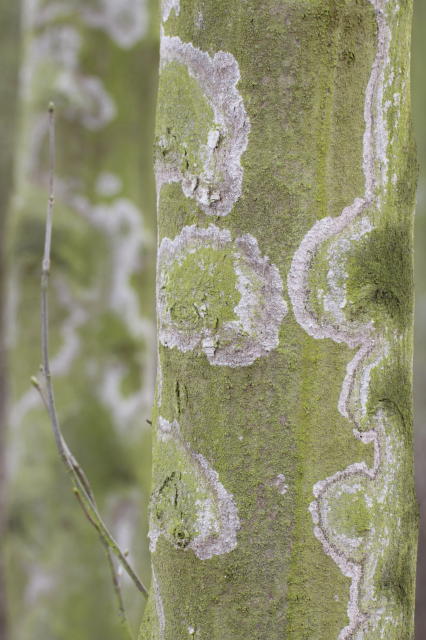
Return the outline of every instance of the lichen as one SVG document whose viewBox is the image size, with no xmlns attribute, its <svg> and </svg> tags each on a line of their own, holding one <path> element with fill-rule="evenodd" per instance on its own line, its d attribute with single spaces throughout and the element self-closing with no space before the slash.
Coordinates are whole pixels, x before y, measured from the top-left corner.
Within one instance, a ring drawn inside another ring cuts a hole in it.
<svg viewBox="0 0 426 640">
<path fill-rule="evenodd" d="M 382 559 L 388 558 L 392 548 L 391 521 L 396 528 L 404 510 L 403 497 L 408 482 L 405 476 L 408 467 L 405 439 L 401 437 L 401 425 L 376 401 L 371 415 L 367 413 L 372 373 L 383 368 L 390 349 L 388 338 L 395 330 L 399 339 L 410 318 L 411 299 L 410 236 L 407 226 L 400 230 L 386 222 L 383 229 L 376 227 L 362 216 L 372 215 L 372 209 L 382 207 L 388 193 L 389 136 L 385 121 L 389 103 L 385 101 L 386 81 L 390 66 L 391 31 L 386 10 L 393 5 L 392 0 L 370 0 L 375 9 L 378 28 L 377 51 L 365 97 L 364 115 L 363 168 L 365 179 L 365 193 L 344 209 L 338 218 L 323 218 L 315 223 L 303 240 L 293 259 L 288 278 L 288 286 L 296 319 L 309 335 L 317 339 L 329 338 L 359 350 L 347 367 L 338 405 L 340 413 L 354 423 L 353 433 L 361 442 L 374 446 L 373 466 L 357 462 L 314 485 L 315 500 L 310 507 L 315 526 L 314 533 L 344 575 L 351 579 L 348 609 L 349 624 L 340 631 L 338 640 L 399 636 L 407 625 L 406 609 L 389 593 L 384 596 L 378 593 L 377 581 Z M 320 292 L 313 307 L 310 300 L 321 273 L 320 265 L 328 262 L 327 281 L 322 280 Z M 355 510 L 355 532 L 348 524 L 350 509 Z M 359 493 L 365 498 L 362 510 L 352 498 Z M 329 247 L 324 261 L 324 245 Z"/>
<path fill-rule="evenodd" d="M 22 639 L 49 636 L 68 639 L 80 636 L 115 638 L 122 636 L 108 570 L 91 532 L 78 510 L 55 448 L 45 410 L 36 391 L 30 387 L 30 376 L 37 374 L 40 361 L 39 320 L 40 272 L 47 196 L 48 144 L 47 104 L 53 99 L 56 106 L 56 139 L 55 200 L 51 278 L 49 292 L 51 362 L 59 417 L 68 442 L 91 477 L 100 508 L 110 522 L 109 500 L 118 488 L 142 487 L 140 514 L 145 511 L 149 485 L 149 440 L 147 422 L 152 404 L 155 323 L 154 318 L 155 186 L 151 164 L 158 55 L 155 3 L 66 0 L 27 0 L 23 3 L 21 93 L 14 187 L 10 225 L 5 236 L 10 242 L 10 306 L 8 310 L 11 394 L 8 469 L 13 497 L 11 508 L 19 528 L 6 534 L 11 634 Z M 124 577 L 122 585 L 132 622 L 140 613 L 140 601 Z M 148 544 L 132 545 L 133 565 L 148 567 Z M 38 588 L 37 571 L 42 565 L 55 586 L 49 591 Z M 132 522 L 138 536 L 144 538 L 145 521 Z M 105 611 L 97 616 L 95 599 L 106 603 Z M 76 534 L 71 537 L 62 535 L 61 521 Z M 51 605 L 51 616 L 43 616 L 47 599 Z M 104 223 L 89 216 L 95 210 Z"/>
<path fill-rule="evenodd" d="M 369 149 L 374 148 L 374 179 L 382 201 L 379 209 L 374 188 L 368 206 L 361 207 L 366 191 L 363 159 L 366 97 L 376 98 L 382 77 L 379 65 L 372 81 L 372 68 L 377 57 L 378 11 L 368 0 L 348 0 L 336 3 L 313 2 L 249 1 L 231 11 L 226 0 L 198 3 L 181 0 L 179 16 L 172 11 L 164 26 L 165 34 L 208 54 L 212 60 L 218 51 L 228 51 L 238 63 L 240 77 L 237 86 L 250 120 L 250 135 L 241 162 L 244 177 L 241 194 L 229 213 L 214 221 L 221 233 L 229 232 L 232 243 L 246 234 L 253 237 L 284 279 L 304 235 L 320 219 L 328 220 L 312 232 L 303 304 L 309 330 L 297 323 L 298 315 L 289 313 L 282 320 L 277 347 L 247 367 L 210 366 L 199 346 L 185 351 L 159 344 L 161 371 L 161 414 L 171 421 L 178 419 L 187 442 L 213 465 L 227 489 L 235 496 L 241 523 L 236 549 L 204 563 L 191 553 L 176 548 L 161 536 L 153 558 L 166 620 L 165 638 L 186 637 L 190 626 L 199 638 L 250 637 L 334 640 L 349 623 L 347 608 L 353 582 L 327 554 L 314 534 L 309 506 L 314 485 L 357 463 L 371 471 L 375 465 L 374 433 L 381 408 L 390 431 L 400 423 L 382 399 L 392 395 L 397 405 L 406 407 L 410 388 L 408 372 L 409 329 L 402 335 L 378 313 L 374 323 L 374 304 L 360 314 L 353 307 L 357 247 L 368 240 L 386 217 L 392 225 L 399 216 L 411 217 L 412 197 L 408 192 L 404 204 L 396 204 L 397 185 L 406 171 L 407 78 L 406 69 L 409 8 L 406 4 L 392 23 L 392 56 L 401 99 L 394 102 L 387 72 L 383 100 L 393 100 L 388 110 L 369 119 Z M 394 535 L 381 556 L 369 530 L 369 505 L 357 494 L 342 494 L 329 512 L 329 523 L 338 535 L 362 539 L 378 560 L 373 591 L 391 607 L 396 596 L 395 617 L 402 613 L 406 624 L 387 631 L 408 639 L 411 629 L 413 546 L 411 475 L 409 456 L 410 438 L 407 427 L 405 450 L 407 506 L 398 526 L 396 510 L 392 511 Z M 206 214 L 194 197 L 187 197 L 178 181 L 163 185 L 159 194 L 159 240 L 180 238 L 184 227 L 206 228 Z M 159 110 L 158 131 L 175 126 L 174 117 L 166 124 L 161 117 L 162 109 L 181 114 L 177 91 L 168 96 L 160 76 L 160 97 L 169 104 Z M 154 478 L 165 462 L 162 449 L 154 450 Z M 143 638 L 156 639 L 158 623 L 148 621 Z M 379 128 L 388 135 L 387 150 L 375 135 Z M 393 561 L 398 546 L 403 549 L 404 560 Z M 392 136 L 390 120 L 400 127 L 398 135 Z M 407 580 L 401 578 L 403 562 L 409 567 Z M 371 613 L 371 603 L 359 602 L 362 610 Z M 205 104 L 196 91 L 193 96 L 203 110 Z M 325 334 L 320 340 L 310 334 L 317 329 Z M 186 74 L 181 74 L 182 88 L 188 87 Z M 401 366 L 399 376 L 393 375 L 397 360 Z M 352 203 L 345 221 L 340 215 Z M 399 393 L 396 379 L 405 381 Z M 365 485 L 373 480 L 360 474 Z M 206 145 L 206 131 L 198 141 Z"/>
<path fill-rule="evenodd" d="M 132 0 L 98 0 L 98 7 L 83 6 L 82 12 L 82 16 L 89 26 L 104 29 L 113 40 L 121 47 L 125 49 L 129 49 L 142 39 L 146 33 L 148 24 L 148 15 L 147 0 L 142 0 L 136 3 Z"/>
<path fill-rule="evenodd" d="M 161 5 L 162 3 L 162 19 L 165 23 L 168 19 L 172 10 L 173 10 L 178 17 L 180 10 L 180 0 L 162 0 Z"/>
<path fill-rule="evenodd" d="M 158 150 L 156 164 L 157 188 L 159 194 L 163 185 L 172 182 L 181 182 L 184 195 L 195 199 L 201 209 L 208 215 L 226 216 L 241 195 L 243 173 L 241 165 L 241 157 L 247 146 L 250 124 L 241 96 L 236 87 L 240 77 L 238 65 L 232 54 L 221 51 L 212 57 L 189 43 L 182 42 L 177 36 L 170 37 L 161 32 L 160 71 L 166 75 L 169 65 L 186 67 L 188 75 L 200 86 L 198 91 L 185 91 L 185 83 L 179 82 L 179 74 L 170 69 L 166 77 L 174 80 L 160 84 L 160 109 L 157 119 Z M 193 126 L 182 100 L 171 99 L 161 100 L 162 87 L 172 88 L 177 85 L 184 95 L 195 101 L 200 90 L 209 108 L 199 109 Z M 210 109 L 213 113 L 213 121 L 210 127 L 204 126 L 203 136 L 196 132 L 198 123 L 207 117 Z M 174 127 L 179 122 L 196 137 L 194 145 Z M 167 104 L 179 106 L 183 114 L 161 112 Z M 170 143 L 170 137 L 174 137 L 176 142 Z M 195 163 L 192 156 L 198 159 Z"/>
<path fill-rule="evenodd" d="M 175 239 L 163 238 L 158 253 L 157 305 L 159 318 L 159 339 L 162 344 L 171 348 L 176 347 L 183 352 L 201 348 L 211 364 L 234 367 L 250 365 L 257 358 L 266 355 L 278 345 L 278 333 L 281 322 L 287 311 L 287 307 L 282 297 L 282 283 L 277 268 L 269 263 L 268 257 L 262 257 L 255 239 L 248 235 L 232 240 L 230 233 L 210 224 L 208 228 L 185 227 Z"/>
<path fill-rule="evenodd" d="M 175 421 L 171 423 L 160 416 L 158 423 L 158 440 L 163 450 L 167 450 L 167 461 L 168 473 L 157 482 L 151 499 L 150 518 L 150 549 L 155 553 L 158 537 L 163 536 L 178 549 L 191 549 L 197 557 L 203 560 L 232 551 L 237 544 L 236 537 L 240 524 L 237 511 L 232 495 L 228 493 L 219 481 L 218 475 L 203 456 L 193 452 L 181 436 L 179 424 Z"/>
</svg>

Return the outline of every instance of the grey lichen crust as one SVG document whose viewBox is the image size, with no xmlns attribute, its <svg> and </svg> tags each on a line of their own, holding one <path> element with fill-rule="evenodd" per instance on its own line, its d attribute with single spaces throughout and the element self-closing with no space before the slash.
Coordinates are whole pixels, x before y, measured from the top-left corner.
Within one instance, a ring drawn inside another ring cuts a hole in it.
<svg viewBox="0 0 426 640">
<path fill-rule="evenodd" d="M 100 132 L 117 117 L 117 105 L 100 77 L 85 74 L 82 65 L 84 38 L 75 25 L 62 22 L 75 13 L 76 8 L 71 1 L 42 3 L 38 0 L 26 0 L 23 8 L 25 24 L 33 29 L 21 73 L 21 89 L 24 102 L 32 100 L 36 85 L 43 82 L 44 69 L 49 68 L 49 91 L 53 91 L 61 103 L 61 116 L 67 121 L 76 121 L 91 132 Z M 141 252 L 152 240 L 144 227 L 142 212 L 130 199 L 119 196 L 123 186 L 121 178 L 113 173 L 103 171 L 94 180 L 98 198 L 96 204 L 81 192 L 81 185 L 70 177 L 56 177 L 57 201 L 65 204 L 101 231 L 111 244 L 111 286 L 109 292 L 108 307 L 114 312 L 119 312 L 132 337 L 152 345 L 154 326 L 141 312 L 137 294 L 131 282 L 132 276 L 141 268 Z M 144 35 L 147 8 L 145 2 L 101 0 L 81 10 L 83 21 L 91 27 L 104 28 L 118 45 L 127 49 Z M 112 412 L 118 427 L 129 423 L 141 409 L 151 404 L 151 385 L 132 394 L 122 393 L 122 383 L 128 372 L 127 366 L 113 366 L 103 369 L 100 399 Z M 67 375 L 80 350 L 79 330 L 88 320 L 78 300 L 61 282 L 58 288 L 58 301 L 69 314 L 62 331 L 64 345 L 52 361 L 54 375 Z M 44 112 L 28 108 L 27 150 L 19 159 L 22 164 L 21 171 L 35 184 L 39 182 L 43 164 L 41 158 L 45 147 L 47 134 L 47 120 Z M 19 421 L 37 404 L 37 394 L 31 389 L 18 400 L 11 415 Z M 149 352 L 143 358 L 143 369 L 150 381 L 154 378 L 152 359 Z M 103 292 L 90 289 L 81 292 L 87 305 L 99 299 Z M 101 200 L 117 196 L 111 203 Z"/>
<path fill-rule="evenodd" d="M 167 21 L 170 15 L 172 10 L 174 10 L 175 14 L 178 16 L 180 12 L 180 0 L 162 0 L 161 4 L 162 14 L 162 21 L 165 22 Z"/>
<path fill-rule="evenodd" d="M 395 0 L 369 0 L 376 11 L 378 31 L 377 51 L 366 92 L 364 109 L 365 129 L 363 144 L 363 170 L 365 178 L 365 192 L 335 218 L 328 217 L 317 221 L 304 238 L 294 256 L 288 278 L 288 288 L 296 320 L 311 337 L 318 339 L 327 338 L 357 350 L 346 371 L 338 406 L 340 414 L 352 422 L 354 436 L 362 442 L 374 446 L 374 463 L 370 466 L 364 462 L 357 462 L 314 485 L 315 499 L 310 506 L 316 536 L 343 574 L 351 579 L 348 612 L 349 623 L 339 632 L 338 640 L 369 640 L 377 638 L 401 638 L 406 622 L 403 606 L 393 592 L 385 592 L 378 587 L 380 575 L 391 551 L 392 528 L 399 527 L 406 483 L 406 445 L 402 433 L 402 419 L 400 413 L 388 405 L 369 407 L 372 377 L 389 366 L 388 359 L 391 349 L 403 349 L 403 336 L 394 327 L 378 326 L 374 320 L 353 320 L 347 310 L 347 260 L 355 243 L 374 230 L 372 211 L 379 211 L 386 197 L 389 184 L 389 137 L 386 125 L 386 114 L 391 104 L 385 94 L 391 95 L 395 104 L 400 104 L 399 78 L 392 68 L 390 55 L 391 37 L 390 20 L 395 18 L 400 8 Z M 325 289 L 313 292 L 309 281 L 314 264 L 320 254 L 325 255 L 328 266 Z"/>
<path fill-rule="evenodd" d="M 391 599 L 376 587 L 377 575 L 386 564 L 389 542 L 393 527 L 400 521 L 401 503 L 405 498 L 405 481 L 401 476 L 400 462 L 404 457 L 405 442 L 401 434 L 401 416 L 387 408 L 378 410 L 370 421 L 369 431 L 363 432 L 354 430 L 354 434 L 363 442 L 374 446 L 374 462 L 370 468 L 363 462 L 353 464 L 314 486 L 315 500 L 310 507 L 315 527 L 315 534 L 344 575 L 352 580 L 348 608 L 349 624 L 339 633 L 339 640 L 375 638 L 398 638 L 405 625 L 404 609 L 397 600 Z M 351 508 L 355 507 L 357 515 L 351 517 Z"/>
<path fill-rule="evenodd" d="M 187 225 L 175 239 L 163 238 L 158 253 L 157 299 L 159 323 L 159 341 L 170 349 L 176 347 L 183 352 L 198 350 L 204 351 L 211 365 L 238 367 L 250 365 L 258 358 L 265 355 L 278 346 L 280 325 L 287 312 L 287 306 L 282 297 L 283 285 L 277 268 L 269 262 L 268 258 L 261 255 L 255 238 L 248 234 L 233 240 L 230 232 L 210 224 L 206 229 Z M 224 264 L 226 260 L 231 261 L 236 286 L 218 292 L 215 283 L 218 262 Z M 180 282 L 195 270 L 199 271 L 199 277 L 196 281 L 190 280 L 187 286 L 188 300 L 176 299 L 183 294 Z M 202 283 L 204 287 L 200 300 L 194 298 Z M 175 312 L 179 303 L 180 313 Z"/>
<path fill-rule="evenodd" d="M 160 72 L 170 63 L 177 63 L 185 66 L 190 76 L 196 80 L 212 109 L 214 116 L 214 127 L 206 133 L 204 144 L 200 145 L 199 152 L 202 163 L 202 171 L 195 175 L 191 170 L 182 167 L 182 158 L 176 158 L 173 154 L 163 153 L 156 163 L 157 190 L 159 194 L 163 185 L 174 182 L 180 182 L 185 196 L 193 198 L 207 215 L 222 216 L 229 214 L 233 206 L 241 195 L 243 172 L 241 165 L 241 157 L 247 146 L 250 125 L 243 101 L 237 87 L 240 76 L 239 68 L 235 59 L 230 53 L 219 51 L 213 57 L 189 43 L 184 43 L 178 36 L 168 37 L 162 31 L 160 55 Z M 159 140 L 159 147 L 167 150 L 168 140 L 164 138 Z"/>
<path fill-rule="evenodd" d="M 104 29 L 117 44 L 119 46 L 125 49 L 129 49 L 145 36 L 148 26 L 148 15 L 147 0 L 110 0 L 100 0 L 98 8 L 83 7 L 82 14 L 88 25 L 95 27 Z"/>
<path fill-rule="evenodd" d="M 178 421 L 170 422 L 159 416 L 157 437 L 159 445 L 174 469 L 157 484 L 152 496 L 150 512 L 150 529 L 149 534 L 151 551 L 155 552 L 159 536 L 164 536 L 176 549 L 191 549 L 199 559 L 203 560 L 232 551 L 237 545 L 237 532 L 240 527 L 238 513 L 232 494 L 228 493 L 220 481 L 218 474 L 209 464 L 205 457 L 192 451 L 189 444 L 182 438 Z"/>
<path fill-rule="evenodd" d="M 28 26 L 32 25 L 38 27 L 61 18 L 74 15 L 77 9 L 81 18 L 88 26 L 104 30 L 117 45 L 124 49 L 129 49 L 145 36 L 148 26 L 148 15 L 147 0 L 99 0 L 89 3 L 84 0 L 75 0 L 71 3 L 67 0 L 50 2 L 44 6 L 39 6 L 39 0 L 26 0 L 25 21 Z"/>
</svg>

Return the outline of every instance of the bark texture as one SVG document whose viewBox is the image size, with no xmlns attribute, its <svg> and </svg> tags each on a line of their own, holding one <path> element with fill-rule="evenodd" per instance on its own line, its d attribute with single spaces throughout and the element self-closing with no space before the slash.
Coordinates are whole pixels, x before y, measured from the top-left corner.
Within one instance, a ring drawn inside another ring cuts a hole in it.
<svg viewBox="0 0 426 640">
<path fill-rule="evenodd" d="M 417 493 L 420 513 L 420 528 L 417 573 L 416 606 L 416 639 L 426 637 L 426 476 L 424 466 L 426 455 L 426 397 L 424 392 L 426 377 L 426 258 L 424 249 L 426 241 L 426 132 L 424 115 L 426 108 L 426 85 L 424 81 L 424 67 L 423 62 L 426 51 L 426 44 L 424 36 L 426 29 L 426 5 L 420 0 L 415 0 L 413 19 L 413 44 L 412 85 L 414 125 L 420 170 L 416 210 L 415 243 L 416 268 L 415 273 L 415 290 L 416 308 L 414 348 L 414 375 L 415 441 Z"/>
<path fill-rule="evenodd" d="M 16 168 L 16 193 L 10 227 L 10 294 L 8 323 L 12 389 L 8 456 L 11 494 L 8 552 L 12 638 L 94 639 L 122 638 L 113 589 L 102 547 L 71 494 L 69 480 L 58 458 L 46 413 L 36 392 L 30 387 L 30 376 L 37 373 L 40 361 L 39 284 L 47 193 L 47 104 L 53 99 L 57 113 L 57 180 L 50 299 L 50 325 L 52 368 L 58 411 L 65 436 L 91 479 L 102 512 L 122 547 L 131 551 L 131 561 L 148 580 L 149 566 L 145 519 L 149 490 L 150 439 L 146 422 L 151 413 L 154 382 L 155 343 L 154 300 L 155 226 L 155 193 L 151 159 L 158 60 L 158 28 L 155 2 L 116 0 L 25 0 L 22 7 L 23 59 L 21 74 L 21 111 Z M 133 624 L 140 623 L 142 600 L 123 577 Z"/>
<path fill-rule="evenodd" d="M 411 2 L 391 0 L 296 0 L 234 1 L 164 0 L 163 5 L 156 143 L 159 237 L 157 284 L 160 359 L 156 396 L 153 483 L 149 531 L 153 562 L 153 586 L 140 636 L 142 640 L 210 639 L 367 640 L 412 638 L 417 519 L 413 482 L 411 385 L 412 337 L 412 225 L 416 169 L 410 122 L 409 67 Z"/>
</svg>

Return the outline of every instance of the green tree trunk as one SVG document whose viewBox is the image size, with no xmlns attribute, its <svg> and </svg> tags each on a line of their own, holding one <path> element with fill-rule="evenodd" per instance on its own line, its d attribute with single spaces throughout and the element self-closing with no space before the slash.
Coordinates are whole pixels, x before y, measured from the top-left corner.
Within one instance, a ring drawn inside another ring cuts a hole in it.
<svg viewBox="0 0 426 640">
<path fill-rule="evenodd" d="M 413 91 L 413 113 L 418 157 L 420 168 L 416 214 L 415 241 L 416 269 L 415 275 L 416 319 L 415 325 L 417 329 L 414 341 L 414 367 L 415 427 L 416 439 L 415 444 L 417 480 L 417 491 L 419 503 L 420 523 L 416 600 L 416 638 L 420 639 L 426 636 L 426 476 L 424 466 L 426 455 L 426 397 L 425 393 L 426 373 L 426 254 L 424 249 L 426 245 L 426 87 L 424 72 L 424 61 L 426 54 L 426 42 L 424 36 L 426 29 L 426 4 L 421 0 L 414 0 L 413 31 L 413 62 L 412 69 Z"/>
<path fill-rule="evenodd" d="M 155 353 L 154 293 L 155 235 L 155 196 L 152 151 L 158 60 L 158 28 L 155 1 L 26 0 L 22 7 L 23 54 L 15 197 L 10 228 L 10 279 L 9 334 L 12 393 L 9 447 L 10 504 L 8 556 L 12 635 L 13 639 L 102 640 L 121 638 L 111 579 L 101 545 L 70 491 L 70 482 L 57 455 L 46 413 L 35 390 L 31 389 L 29 376 L 37 374 L 40 361 L 39 285 L 47 194 L 47 104 L 53 99 L 57 106 L 57 179 L 50 300 L 52 370 L 59 414 L 66 438 L 91 480 L 102 512 L 122 546 L 130 549 L 131 562 L 149 579 L 149 563 L 145 516 L 149 495 L 150 437 L 146 421 L 152 411 Z M 133 624 L 140 623 L 142 600 L 124 576 L 123 583 Z"/>
<path fill-rule="evenodd" d="M 381 0 L 164 0 L 156 138 L 159 237 L 157 287 L 160 362 L 156 392 L 153 488 L 150 512 L 150 542 L 153 555 L 153 584 L 140 637 L 144 640 L 209 639 L 402 640 L 412 638 L 417 522 L 412 463 L 411 366 L 412 354 L 412 225 L 416 170 L 410 123 L 409 65 L 411 1 Z"/>
</svg>

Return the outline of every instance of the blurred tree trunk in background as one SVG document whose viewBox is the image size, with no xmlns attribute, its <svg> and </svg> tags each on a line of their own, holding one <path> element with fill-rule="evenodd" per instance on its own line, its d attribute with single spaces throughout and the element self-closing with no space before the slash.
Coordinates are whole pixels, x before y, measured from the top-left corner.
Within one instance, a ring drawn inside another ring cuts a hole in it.
<svg viewBox="0 0 426 640">
<path fill-rule="evenodd" d="M 121 636 L 111 581 L 102 548 L 72 495 L 69 482 L 56 453 L 47 416 L 29 382 L 40 364 L 39 315 L 39 279 L 47 195 L 47 104 L 52 99 L 57 107 L 57 180 L 50 299 L 50 315 L 52 370 L 59 414 L 66 437 L 89 476 L 106 519 L 122 546 L 131 549 L 131 559 L 149 581 L 149 561 L 146 540 L 146 513 L 149 487 L 150 439 L 146 420 L 151 414 L 155 360 L 154 288 L 155 234 L 152 144 L 158 58 L 158 29 L 155 0 L 65 0 L 24 0 L 22 7 L 23 52 L 15 194 L 9 228 L 10 288 L 7 325 L 11 372 L 10 427 L 8 445 L 9 507 L 7 551 L 11 638 L 18 640 L 53 638 L 57 640 L 116 640 Z M 143 603 L 131 586 L 127 594 L 133 623 L 140 619 Z"/>
<path fill-rule="evenodd" d="M 426 5 L 424 0 L 414 0 L 412 85 L 413 99 L 413 111 L 420 169 L 416 214 L 416 321 L 415 344 L 415 371 L 416 461 L 417 492 L 420 505 L 420 528 L 416 608 L 416 639 L 421 640 L 426 637 L 426 463 L 426 309 L 426 76 L 425 71 L 426 49 Z"/>
<path fill-rule="evenodd" d="M 412 639 L 417 524 L 412 461 L 412 230 L 416 164 L 411 130 L 409 60 L 412 3 L 393 0 L 164 0 L 156 142 L 156 171 L 159 200 L 158 307 L 160 361 L 156 399 L 150 537 L 153 554 L 153 584 L 140 637 L 144 640 L 209 639 L 408 640 Z"/>
<path fill-rule="evenodd" d="M 20 51 L 19 44 L 19 3 L 11 3 L 3 2 L 0 7 L 0 56 L 2 68 L 2 79 L 0 85 L 0 638 L 7 640 L 8 636 L 7 626 L 6 591 L 4 568 L 4 545 L 6 525 L 6 458 L 5 443 L 7 423 L 7 394 L 6 371 L 5 323 L 5 289 L 6 279 L 5 270 L 6 266 L 5 255 L 6 243 L 5 238 L 6 220 L 12 189 L 14 137 L 17 105 L 17 91 L 18 63 Z"/>
</svg>

